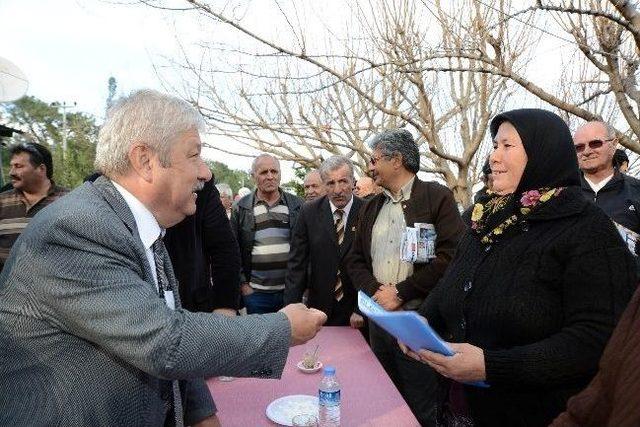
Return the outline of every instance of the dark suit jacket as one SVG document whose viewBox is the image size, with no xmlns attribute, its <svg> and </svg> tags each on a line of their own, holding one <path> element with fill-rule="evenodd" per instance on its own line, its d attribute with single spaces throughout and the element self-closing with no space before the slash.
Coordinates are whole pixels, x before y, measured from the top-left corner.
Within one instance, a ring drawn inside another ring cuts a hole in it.
<svg viewBox="0 0 640 427">
<path fill-rule="evenodd" d="M 324 196 L 304 204 L 301 210 L 293 233 L 286 277 L 284 298 L 285 304 L 301 301 L 305 289 L 309 288 L 309 306 L 321 310 L 326 313 L 329 318 L 327 324 L 332 324 L 332 311 L 334 307 L 334 288 L 336 283 L 338 268 L 340 270 L 344 296 L 340 306 L 348 308 L 350 314 L 355 310 L 357 298 L 356 293 L 350 278 L 346 273 L 344 262 L 345 256 L 350 250 L 359 211 L 363 204 L 362 200 L 354 196 L 353 203 L 348 216 L 342 245 L 338 246 L 333 217 L 328 197 Z"/>
<path fill-rule="evenodd" d="M 210 312 L 218 308 L 237 308 L 240 296 L 238 282 L 240 271 L 240 254 L 237 241 L 232 232 L 230 224 L 213 179 L 210 179 L 198 193 L 195 214 L 186 218 L 182 222 L 167 230 L 164 241 L 171 258 L 173 268 L 180 285 L 180 295 L 183 308 L 192 311 Z"/>
</svg>

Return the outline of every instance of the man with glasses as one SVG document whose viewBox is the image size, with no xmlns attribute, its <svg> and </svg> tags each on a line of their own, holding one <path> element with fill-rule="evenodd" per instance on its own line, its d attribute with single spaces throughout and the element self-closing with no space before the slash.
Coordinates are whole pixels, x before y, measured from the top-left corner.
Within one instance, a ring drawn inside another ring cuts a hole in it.
<svg viewBox="0 0 640 427">
<path fill-rule="evenodd" d="M 640 181 L 628 175 L 622 173 L 614 167 L 613 162 L 614 155 L 618 141 L 613 127 L 606 123 L 598 121 L 593 121 L 585 124 L 576 131 L 574 137 L 574 144 L 578 159 L 579 166 L 582 172 L 582 191 L 586 198 L 592 201 L 597 205 L 612 219 L 633 253 L 638 253 L 635 243 L 640 231 Z"/>
<path fill-rule="evenodd" d="M 52 178 L 53 172 L 53 163 L 50 151 L 42 145 L 35 143 L 23 143 L 10 147 L 10 180 L 13 188 L 0 194 L 0 270 L 2 269 L 13 245 L 32 217 L 43 208 L 66 193 L 66 189 L 55 185 Z"/>
<path fill-rule="evenodd" d="M 440 184 L 422 181 L 416 176 L 420 167 L 420 157 L 418 147 L 411 134 L 405 129 L 390 129 L 376 135 L 369 143 L 372 153 L 369 169 L 375 183 L 383 188 L 383 192 L 373 197 L 361 210 L 351 251 L 347 260 L 347 272 L 355 286 L 363 290 L 387 310 L 416 310 L 438 282 L 452 258 L 459 239 L 465 229 L 451 191 Z M 395 339 L 375 324 L 370 323 L 370 342 L 372 350 L 422 425 L 436 425 L 436 408 L 439 402 L 438 381 L 435 373 L 431 368 L 412 359 L 402 353 Z M 435 230 L 433 258 L 410 261 L 401 254 L 403 246 L 402 242 L 409 226 L 414 232 L 420 225 Z"/>
</svg>

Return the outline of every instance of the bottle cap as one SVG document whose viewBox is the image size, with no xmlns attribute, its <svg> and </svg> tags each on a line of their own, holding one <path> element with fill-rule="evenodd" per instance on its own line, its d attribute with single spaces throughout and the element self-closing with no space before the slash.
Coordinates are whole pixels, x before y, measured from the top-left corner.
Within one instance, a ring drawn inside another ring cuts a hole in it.
<svg viewBox="0 0 640 427">
<path fill-rule="evenodd" d="M 331 375 L 335 375 L 335 367 L 333 366 L 328 366 L 324 367 L 324 375 L 331 376 Z"/>
</svg>

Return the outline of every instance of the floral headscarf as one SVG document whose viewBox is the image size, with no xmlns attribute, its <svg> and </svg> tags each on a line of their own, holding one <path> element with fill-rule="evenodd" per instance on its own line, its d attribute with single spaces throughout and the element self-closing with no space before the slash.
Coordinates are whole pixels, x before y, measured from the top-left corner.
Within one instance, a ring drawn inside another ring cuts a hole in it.
<svg viewBox="0 0 640 427">
<path fill-rule="evenodd" d="M 521 139 L 527 155 L 527 163 L 517 188 L 513 194 L 501 196 L 490 192 L 475 203 L 472 215 L 471 228 L 481 236 L 481 241 L 486 244 L 493 242 L 511 226 L 522 221 L 528 215 L 558 195 L 564 187 L 580 185 L 580 178 L 576 155 L 570 131 L 564 121 L 554 113 L 539 109 L 519 109 L 500 114 L 493 119 L 490 125 L 492 139 L 496 136 L 499 126 L 505 121 L 511 123 L 516 129 Z"/>
<path fill-rule="evenodd" d="M 554 197 L 560 194 L 564 187 L 550 189 L 530 190 L 523 193 L 519 202 L 520 206 L 518 210 L 490 230 L 487 230 L 487 223 L 489 218 L 505 209 L 513 197 L 513 195 L 507 195 L 503 196 L 495 195 L 483 203 L 475 203 L 471 217 L 471 228 L 479 234 L 485 234 L 481 238 L 481 242 L 487 244 L 493 243 L 498 236 L 502 235 L 507 228 L 523 220 L 529 213 Z"/>
</svg>

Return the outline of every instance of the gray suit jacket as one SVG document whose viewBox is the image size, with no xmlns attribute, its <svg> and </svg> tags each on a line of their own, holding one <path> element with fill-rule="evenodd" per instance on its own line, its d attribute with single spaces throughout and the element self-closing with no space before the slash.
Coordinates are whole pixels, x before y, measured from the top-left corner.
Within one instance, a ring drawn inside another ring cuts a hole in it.
<svg viewBox="0 0 640 427">
<path fill-rule="evenodd" d="M 121 426 L 159 426 L 164 424 L 166 403 L 172 399 L 170 380 L 181 380 L 186 425 L 215 412 L 204 378 L 217 375 L 248 376 L 275 378 L 280 376 L 287 358 L 290 338 L 290 325 L 285 315 L 280 313 L 232 318 L 214 314 L 191 313 L 178 308 L 173 312 L 158 296 L 151 271 L 131 213 L 126 203 L 108 179 L 100 178 L 94 183 L 86 183 L 37 214 L 14 246 L 0 278 L 0 425 Z"/>
</svg>

